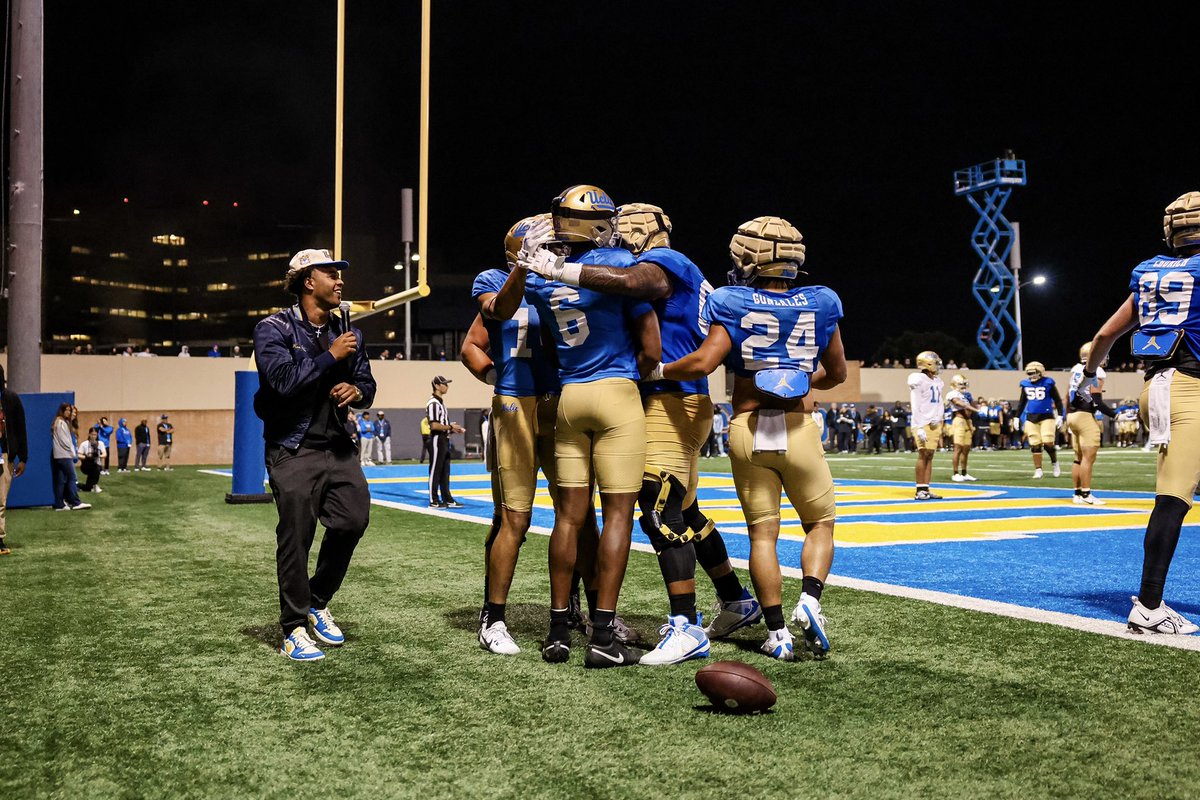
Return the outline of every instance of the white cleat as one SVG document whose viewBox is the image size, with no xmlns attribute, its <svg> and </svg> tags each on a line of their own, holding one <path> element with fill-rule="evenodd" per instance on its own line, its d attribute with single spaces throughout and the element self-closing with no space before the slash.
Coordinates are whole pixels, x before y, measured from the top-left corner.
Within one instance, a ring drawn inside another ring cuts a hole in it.
<svg viewBox="0 0 1200 800">
<path fill-rule="evenodd" d="M 706 658 L 710 653 L 709 640 L 703 629 L 698 625 L 690 623 L 684 615 L 669 616 L 668 623 L 660 627 L 659 632 L 662 637 L 654 649 L 642 655 L 639 663 L 643 665 L 670 665 L 691 659 Z"/>
<path fill-rule="evenodd" d="M 830 648 L 829 642 L 826 631 L 827 623 L 818 600 L 806 593 L 802 593 L 793 613 L 793 622 L 800 626 L 804 636 L 806 647 L 818 658 L 824 658 Z"/>
<path fill-rule="evenodd" d="M 1061 477 L 1061 469 L 1059 463 L 1053 464 L 1052 473 L 1053 477 Z"/>
<path fill-rule="evenodd" d="M 1164 602 L 1154 609 L 1147 609 L 1136 596 L 1132 597 L 1133 607 L 1129 615 L 1127 629 L 1134 634 L 1159 634 L 1188 635 L 1200 631 L 1200 627 L 1185 618 L 1173 610 Z"/>
<path fill-rule="evenodd" d="M 955 472 L 952 476 L 952 481 L 957 482 L 962 482 L 966 479 L 963 476 Z"/>
<path fill-rule="evenodd" d="M 974 476 L 965 473 L 962 475 L 962 479 L 967 482 L 974 482 L 977 480 Z"/>
<path fill-rule="evenodd" d="M 521 652 L 519 647 L 507 629 L 505 622 L 499 621 L 485 627 L 481 626 L 479 632 L 479 641 L 481 648 L 490 652 L 503 655 L 515 655 Z"/>
<path fill-rule="evenodd" d="M 752 596 L 747 589 L 743 589 L 743 594 L 741 599 L 727 603 L 718 601 L 714 607 L 714 615 L 711 623 L 704 629 L 709 639 L 720 639 L 741 628 L 757 624 L 761 621 L 763 616 L 760 605 Z"/>
<path fill-rule="evenodd" d="M 1036 468 L 1032 476 L 1033 479 L 1041 479 L 1043 476 L 1043 470 L 1040 468 Z"/>
<path fill-rule="evenodd" d="M 768 631 L 768 638 L 760 648 L 762 652 L 775 659 L 794 662 L 795 658 L 792 633 L 786 627 L 773 631 Z"/>
</svg>

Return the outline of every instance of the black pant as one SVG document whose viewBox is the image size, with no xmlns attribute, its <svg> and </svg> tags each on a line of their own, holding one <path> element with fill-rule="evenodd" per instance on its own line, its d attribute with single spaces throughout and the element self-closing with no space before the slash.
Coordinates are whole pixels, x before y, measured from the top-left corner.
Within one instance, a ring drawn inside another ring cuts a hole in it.
<svg viewBox="0 0 1200 800">
<path fill-rule="evenodd" d="M 431 456 L 429 472 L 429 504 L 447 504 L 455 501 L 451 495 L 449 486 L 450 466 L 449 439 L 448 435 L 431 435 Z"/>
<path fill-rule="evenodd" d="M 877 454 L 881 452 L 881 437 L 882 431 L 874 428 L 868 433 L 868 439 L 867 448 L 868 452 Z"/>
<path fill-rule="evenodd" d="M 111 448 L 106 445 L 105 452 L 103 458 L 104 458 L 103 469 L 105 472 L 109 471 L 110 458 Z"/>
<path fill-rule="evenodd" d="M 841 452 L 853 452 L 854 448 L 853 443 L 853 432 L 848 430 L 839 430 L 836 435 L 837 441 L 837 449 Z"/>
<path fill-rule="evenodd" d="M 430 462 L 432 465 L 433 457 L 431 439 L 431 435 L 422 434 L 422 448 L 419 463 L 424 463 L 427 455 L 429 456 Z"/>
<path fill-rule="evenodd" d="M 117 451 L 118 453 L 118 465 L 120 470 L 126 470 L 128 467 L 128 463 L 130 448 L 128 447 L 118 447 Z"/>
<path fill-rule="evenodd" d="M 369 523 L 370 495 L 355 448 L 345 447 L 332 451 L 301 448 L 293 452 L 277 445 L 266 445 L 266 464 L 279 517 L 276 553 L 282 628 L 285 636 L 296 627 L 305 625 L 310 607 L 325 608 L 340 587 L 355 548 Z M 318 520 L 325 528 L 315 572 L 309 579 L 308 560 Z"/>
<path fill-rule="evenodd" d="M 101 469 L 99 461 L 91 459 L 82 459 L 80 463 L 80 470 L 87 479 L 86 483 L 79 486 L 82 491 L 91 491 L 94 487 L 98 485 Z"/>
</svg>

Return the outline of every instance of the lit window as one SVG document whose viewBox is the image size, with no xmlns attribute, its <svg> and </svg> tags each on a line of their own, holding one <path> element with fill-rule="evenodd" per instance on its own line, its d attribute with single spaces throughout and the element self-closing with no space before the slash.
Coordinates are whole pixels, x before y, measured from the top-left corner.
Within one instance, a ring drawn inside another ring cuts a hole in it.
<svg viewBox="0 0 1200 800">
<path fill-rule="evenodd" d="M 157 235 L 152 237 L 152 243 L 161 244 L 171 246 L 182 246 L 186 244 L 186 240 L 183 236 L 172 234 Z"/>
<path fill-rule="evenodd" d="M 81 246 L 71 246 L 70 251 L 73 254 L 77 254 L 88 255 L 92 254 L 92 250 L 89 248 Z"/>
<path fill-rule="evenodd" d="M 129 255 L 124 252 L 113 252 L 109 254 L 110 258 L 118 260 L 129 260 Z"/>
<path fill-rule="evenodd" d="M 172 259 L 163 259 L 162 263 L 163 265 L 168 267 L 173 266 L 174 263 Z"/>
<path fill-rule="evenodd" d="M 386 340 L 391 341 L 396 339 L 396 333 L 393 329 L 385 332 L 385 336 Z"/>
<path fill-rule="evenodd" d="M 177 262 L 177 266 L 182 267 L 187 267 L 188 265 L 188 259 L 179 259 Z"/>
</svg>

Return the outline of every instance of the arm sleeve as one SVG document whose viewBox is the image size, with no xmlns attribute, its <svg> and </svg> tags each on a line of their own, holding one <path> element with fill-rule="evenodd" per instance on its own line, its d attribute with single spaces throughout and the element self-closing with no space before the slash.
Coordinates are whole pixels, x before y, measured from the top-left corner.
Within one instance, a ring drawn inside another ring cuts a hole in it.
<svg viewBox="0 0 1200 800">
<path fill-rule="evenodd" d="M 1020 399 L 1017 409 L 1014 413 L 1017 418 L 1020 418 L 1023 414 L 1028 401 L 1028 397 L 1023 387 L 1019 387 Z"/>
<path fill-rule="evenodd" d="M 1105 403 L 1101 395 L 1093 393 L 1093 398 L 1097 409 L 1110 418 L 1116 417 L 1117 412 Z"/>
<path fill-rule="evenodd" d="M 1050 388 L 1050 394 L 1058 416 L 1064 416 L 1064 412 L 1063 401 L 1056 385 L 1052 385 Z"/>
<path fill-rule="evenodd" d="M 257 324 L 254 336 L 255 356 L 261 381 L 283 397 L 293 397 L 318 380 L 324 372 L 336 363 L 334 356 L 327 350 L 314 359 L 303 354 L 299 364 L 294 360 L 285 338 L 274 320 L 269 318 Z"/>
</svg>

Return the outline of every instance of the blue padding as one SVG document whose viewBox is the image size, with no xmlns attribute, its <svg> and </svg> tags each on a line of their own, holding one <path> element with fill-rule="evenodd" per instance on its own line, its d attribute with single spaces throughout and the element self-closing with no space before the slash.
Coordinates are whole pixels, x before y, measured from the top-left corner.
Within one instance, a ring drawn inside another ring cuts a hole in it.
<svg viewBox="0 0 1200 800">
<path fill-rule="evenodd" d="M 7 502 L 8 508 L 20 508 L 53 505 L 53 487 L 51 473 L 51 425 L 59 407 L 63 402 L 74 404 L 74 392 L 57 392 L 53 393 L 32 393 L 19 395 L 25 410 L 29 457 L 29 462 L 22 476 L 13 480 Z"/>
<path fill-rule="evenodd" d="M 253 404 L 254 396 L 259 387 L 259 376 L 257 371 L 240 371 L 235 373 L 235 412 L 232 493 L 236 495 L 260 495 L 265 493 L 264 482 L 266 477 L 263 423 L 255 413 Z"/>
</svg>

